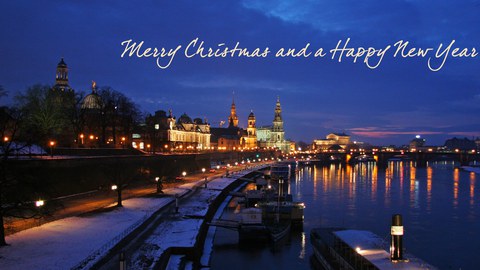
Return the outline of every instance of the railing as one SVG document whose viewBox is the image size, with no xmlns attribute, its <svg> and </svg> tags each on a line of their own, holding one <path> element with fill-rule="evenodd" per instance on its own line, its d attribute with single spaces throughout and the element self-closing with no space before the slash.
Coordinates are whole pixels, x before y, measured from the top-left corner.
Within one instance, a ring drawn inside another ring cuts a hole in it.
<svg viewBox="0 0 480 270">
<path fill-rule="evenodd" d="M 151 209 L 146 211 L 145 210 L 145 215 L 139 220 L 130 226 L 114 238 L 109 241 L 96 250 L 95 250 L 83 260 L 78 263 L 71 268 L 71 270 L 79 270 L 87 268 L 87 266 L 94 263 L 104 256 L 105 254 L 129 234 L 146 221 L 157 209 Z"/>
</svg>

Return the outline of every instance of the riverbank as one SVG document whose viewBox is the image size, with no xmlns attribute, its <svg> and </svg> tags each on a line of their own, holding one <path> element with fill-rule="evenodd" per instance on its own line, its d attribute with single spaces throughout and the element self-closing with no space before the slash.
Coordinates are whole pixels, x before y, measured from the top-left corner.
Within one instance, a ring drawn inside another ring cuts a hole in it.
<svg viewBox="0 0 480 270">
<path fill-rule="evenodd" d="M 214 179 L 209 182 L 207 190 L 203 187 L 204 181 L 191 182 L 175 188 L 165 189 L 163 195 L 159 195 L 125 200 L 123 208 L 109 208 L 109 211 L 62 219 L 52 222 L 8 236 L 7 241 L 11 245 L 0 248 L 0 265 L 5 269 L 88 269 L 101 260 L 124 239 L 130 235 L 154 214 L 166 209 L 175 203 L 175 195 L 182 199 L 197 189 L 202 188 L 201 197 L 192 196 L 180 204 L 178 213 L 171 213 L 171 218 L 162 223 L 163 232 L 154 234 L 154 241 L 145 241 L 151 244 L 155 243 L 159 248 L 153 248 L 152 256 L 156 261 L 164 251 L 174 247 L 190 247 L 194 246 L 203 219 L 194 217 L 205 216 L 213 199 L 234 181 L 252 170 L 248 170 L 234 175 L 232 178 L 223 177 Z M 129 263 L 134 265 L 138 262 L 145 262 L 133 258 L 141 258 L 143 254 L 132 256 Z M 154 268 L 156 264 L 152 263 L 149 268 Z"/>
</svg>

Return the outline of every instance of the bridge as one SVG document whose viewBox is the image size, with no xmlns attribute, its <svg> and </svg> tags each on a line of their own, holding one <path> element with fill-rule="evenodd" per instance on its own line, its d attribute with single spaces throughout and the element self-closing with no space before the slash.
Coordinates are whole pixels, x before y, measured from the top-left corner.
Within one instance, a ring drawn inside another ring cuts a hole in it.
<svg viewBox="0 0 480 270">
<path fill-rule="evenodd" d="M 413 152 L 401 150 L 395 151 L 368 151 L 343 152 L 341 151 L 314 153 L 316 154 L 300 154 L 305 157 L 299 160 L 300 163 L 325 163 L 325 164 L 338 162 L 345 163 L 352 162 L 358 157 L 364 155 L 374 158 L 378 165 L 386 165 L 389 160 L 397 159 L 414 161 L 419 166 L 426 166 L 427 162 L 444 161 L 454 161 L 458 162 L 463 166 L 475 161 L 480 163 L 480 153 L 476 151 L 446 151 L 442 152 L 428 151 L 413 151 Z M 310 158 L 305 158 L 310 155 Z"/>
</svg>

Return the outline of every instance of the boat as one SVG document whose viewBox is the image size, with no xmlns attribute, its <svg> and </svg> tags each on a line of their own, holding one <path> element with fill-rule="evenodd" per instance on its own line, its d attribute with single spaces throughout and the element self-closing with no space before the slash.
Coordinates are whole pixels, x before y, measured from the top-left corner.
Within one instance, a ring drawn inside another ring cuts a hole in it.
<svg viewBox="0 0 480 270">
<path fill-rule="evenodd" d="M 268 223 L 267 228 L 271 241 L 276 242 L 282 239 L 290 233 L 291 227 L 291 223 L 289 222 L 280 222 L 278 223 L 269 224 Z"/>
<path fill-rule="evenodd" d="M 356 163 L 363 163 L 372 162 L 376 162 L 376 159 L 375 161 L 374 157 L 367 155 L 361 155 L 356 157 L 352 160 L 352 161 Z"/>
<path fill-rule="evenodd" d="M 286 179 L 290 179 L 291 175 L 291 165 L 286 163 L 276 163 L 278 164 L 271 165 L 270 173 L 270 177 L 273 179 L 279 179 L 281 178 Z"/>
<path fill-rule="evenodd" d="M 260 209 L 252 208 L 246 208 L 241 210 L 240 217 L 240 221 L 238 227 L 239 240 L 242 242 L 252 240 L 266 240 L 269 234 L 269 232 L 266 225 L 264 224 L 262 216 L 262 212 Z"/>
<path fill-rule="evenodd" d="M 396 162 L 411 161 L 412 159 L 407 155 L 395 155 L 387 160 L 390 162 Z"/>
<path fill-rule="evenodd" d="M 297 225 L 302 225 L 304 220 L 304 212 L 305 206 L 303 202 L 283 201 L 279 203 L 272 201 L 265 202 L 258 202 L 255 207 L 262 210 L 262 216 L 264 220 L 268 221 L 276 219 L 278 215 L 279 221 L 288 221 L 292 223 L 296 226 Z"/>
<path fill-rule="evenodd" d="M 360 269 L 378 270 L 405 269 L 415 270 L 438 269 L 425 262 L 409 254 L 402 254 L 401 259 L 397 260 L 393 260 L 390 253 L 383 248 L 386 244 L 384 240 L 370 231 L 345 229 L 332 227 L 333 228 L 322 228 L 312 229 L 310 236 L 314 252 L 314 257 L 323 268 L 328 270 L 341 269 L 355 270 Z M 394 230 L 392 225 L 392 231 Z"/>
<path fill-rule="evenodd" d="M 470 162 L 468 166 L 462 166 L 461 169 L 462 169 L 469 172 L 473 172 L 479 174 L 480 174 L 480 163 L 476 161 L 472 161 L 474 162 Z"/>
</svg>

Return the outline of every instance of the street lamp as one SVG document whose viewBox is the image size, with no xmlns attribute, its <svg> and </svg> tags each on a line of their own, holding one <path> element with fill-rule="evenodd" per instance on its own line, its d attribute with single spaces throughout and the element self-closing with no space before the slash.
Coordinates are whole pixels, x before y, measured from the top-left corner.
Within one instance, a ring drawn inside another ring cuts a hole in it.
<svg viewBox="0 0 480 270">
<path fill-rule="evenodd" d="M 36 207 L 40 207 L 44 205 L 44 201 L 40 199 L 36 201 L 35 204 Z"/>
<path fill-rule="evenodd" d="M 81 140 L 81 143 L 83 146 L 84 142 L 84 134 L 80 134 L 80 136 L 79 136 Z"/>
<path fill-rule="evenodd" d="M 125 148 L 125 144 L 126 138 L 125 137 L 121 137 L 121 140 L 122 148 Z"/>
<path fill-rule="evenodd" d="M 206 178 L 205 173 L 206 169 L 204 168 L 202 168 L 202 172 L 204 177 L 204 182 L 205 190 L 207 187 L 207 176 Z"/>
<path fill-rule="evenodd" d="M 50 141 L 49 143 L 51 155 L 52 158 L 53 156 L 53 148 L 55 144 L 55 141 Z"/>
<path fill-rule="evenodd" d="M 117 190 L 118 189 L 117 185 L 112 185 L 111 188 L 111 190 Z"/>
<path fill-rule="evenodd" d="M 9 137 L 6 136 L 3 138 L 4 142 L 8 142 L 9 141 Z"/>
<path fill-rule="evenodd" d="M 182 175 L 184 179 L 187 173 L 186 172 L 186 171 L 184 171 L 183 170 Z"/>
<path fill-rule="evenodd" d="M 155 177 L 155 181 L 157 186 L 157 193 L 163 193 L 162 189 L 163 189 L 162 181 L 161 181 L 160 177 L 156 176 L 158 177 Z"/>
</svg>

